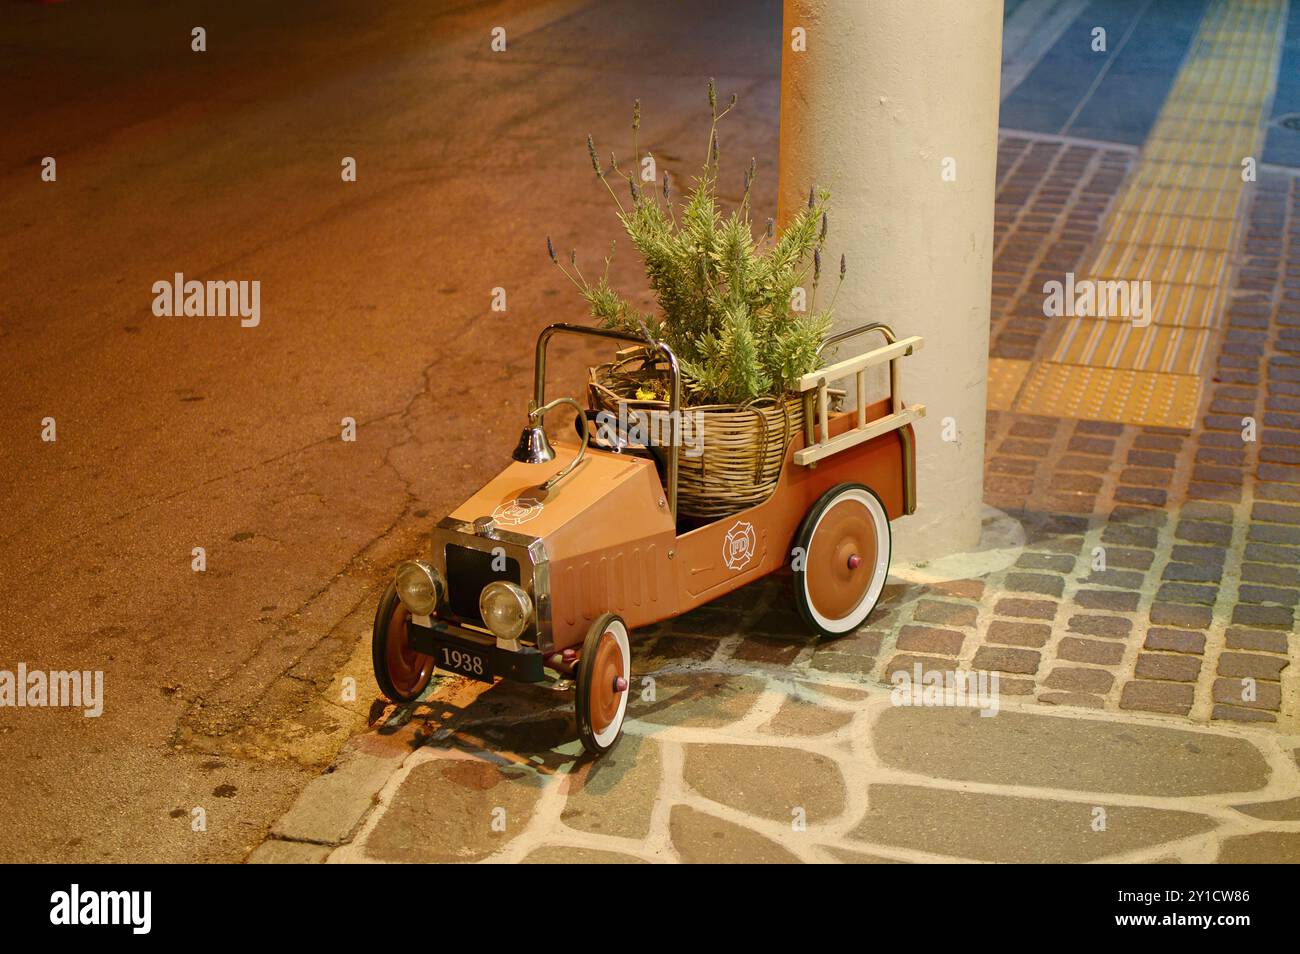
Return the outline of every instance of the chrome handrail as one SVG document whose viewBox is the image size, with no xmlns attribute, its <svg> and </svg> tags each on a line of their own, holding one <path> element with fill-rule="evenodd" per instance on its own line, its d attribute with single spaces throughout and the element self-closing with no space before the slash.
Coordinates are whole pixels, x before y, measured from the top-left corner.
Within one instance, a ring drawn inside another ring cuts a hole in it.
<svg viewBox="0 0 1300 954">
<path fill-rule="evenodd" d="M 671 379 L 669 410 L 670 444 L 667 463 L 667 492 L 670 511 L 675 523 L 677 514 L 678 453 L 679 432 L 680 372 L 677 357 L 665 342 L 651 342 L 640 336 L 610 329 L 596 328 L 562 322 L 549 325 L 540 332 L 536 347 L 535 376 L 535 393 L 529 409 L 530 413 L 545 406 L 546 349 L 551 337 L 560 332 L 585 336 L 626 341 L 642 345 L 665 356 L 670 366 Z"/>
<path fill-rule="evenodd" d="M 543 483 L 539 489 L 544 493 L 549 491 L 580 466 L 584 459 L 589 445 L 589 429 L 584 426 L 582 436 L 582 445 L 572 461 Z M 571 405 L 581 417 L 584 409 L 575 399 L 567 396 L 555 399 L 544 405 L 530 409 L 529 420 L 539 426 L 544 426 L 544 417 L 547 412 L 562 404 Z"/>
<path fill-rule="evenodd" d="M 894 331 L 888 324 L 881 322 L 874 322 L 828 336 L 818 348 L 818 357 L 830 346 L 852 337 L 872 331 L 880 331 L 888 343 L 893 344 L 898 340 Z"/>
</svg>

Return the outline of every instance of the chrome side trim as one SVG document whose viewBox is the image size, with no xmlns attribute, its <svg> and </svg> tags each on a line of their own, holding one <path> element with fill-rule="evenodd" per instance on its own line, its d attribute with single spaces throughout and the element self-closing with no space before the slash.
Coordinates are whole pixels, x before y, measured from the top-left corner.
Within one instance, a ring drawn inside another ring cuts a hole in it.
<svg viewBox="0 0 1300 954">
<path fill-rule="evenodd" d="M 530 559 L 532 563 L 534 617 L 538 649 L 548 653 L 553 651 L 553 621 L 550 570 L 550 565 L 542 541 L 536 539 L 529 549 Z"/>
</svg>

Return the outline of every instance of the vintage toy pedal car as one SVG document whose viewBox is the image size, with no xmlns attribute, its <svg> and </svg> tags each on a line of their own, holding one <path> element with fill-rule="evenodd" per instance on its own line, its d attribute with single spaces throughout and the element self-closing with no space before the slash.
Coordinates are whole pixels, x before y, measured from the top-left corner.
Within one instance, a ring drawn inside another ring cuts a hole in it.
<svg viewBox="0 0 1300 954">
<path fill-rule="evenodd" d="M 790 564 L 799 614 L 815 632 L 830 638 L 857 629 L 874 609 L 887 576 L 891 550 L 890 520 L 915 510 L 913 420 L 925 414 L 923 405 L 904 406 L 898 395 L 898 360 L 922 346 L 918 336 L 899 340 L 885 324 L 866 325 L 827 339 L 826 346 L 869 331 L 883 334 L 886 345 L 806 375 L 798 382 L 808 411 L 803 432 L 792 436 L 775 491 L 762 503 L 710 522 L 677 520 L 677 455 L 668 450 L 591 437 L 594 423 L 574 398 L 545 399 L 546 343 L 559 332 L 646 343 L 622 332 L 555 323 L 541 332 L 536 350 L 535 395 L 513 463 L 434 528 L 429 556 L 401 564 L 378 605 L 373 632 L 373 663 L 378 686 L 394 702 L 410 703 L 424 692 L 435 668 L 490 683 L 497 677 L 532 682 L 571 678 L 576 684 L 576 722 L 585 748 L 598 755 L 613 746 L 621 733 L 633 679 L 629 641 L 630 631 L 676 616 Z M 843 413 L 834 411 L 828 384 L 854 376 L 863 395 L 867 368 L 889 364 L 890 397 Z M 543 428 L 543 415 L 561 403 L 576 407 L 582 439 L 552 447 Z M 675 357 L 666 345 L 656 345 L 672 370 L 669 422 L 678 422 L 680 378 Z"/>
</svg>

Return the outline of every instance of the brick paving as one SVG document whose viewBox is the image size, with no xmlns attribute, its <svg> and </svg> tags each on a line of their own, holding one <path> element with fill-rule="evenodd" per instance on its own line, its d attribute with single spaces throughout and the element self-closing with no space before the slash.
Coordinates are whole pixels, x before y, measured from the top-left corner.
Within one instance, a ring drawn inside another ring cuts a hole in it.
<svg viewBox="0 0 1300 954">
<path fill-rule="evenodd" d="M 990 669 L 1004 673 L 1003 690 L 1050 704 L 1143 711 L 1207 721 L 1261 722 L 1293 729 L 1300 723 L 1300 692 L 1291 659 L 1298 650 L 1294 613 L 1300 598 L 1300 196 L 1296 177 L 1267 172 L 1247 192 L 1245 225 L 1195 427 L 1178 429 L 990 411 L 987 422 L 985 500 L 1022 524 L 1027 543 L 1013 564 L 976 580 L 925 587 L 893 587 L 850 651 L 827 650 L 839 672 L 855 668 L 881 682 L 898 669 Z M 1003 372 L 1046 359 L 1055 320 L 1044 316 L 1042 286 L 1080 268 L 1102 240 L 1100 231 L 1139 155 L 1129 147 L 1007 133 L 999 142 L 989 359 Z"/>
<path fill-rule="evenodd" d="M 1011 689 L 1047 703 L 1150 711 L 1206 719 L 1296 724 L 1294 673 L 1287 671 L 1295 646 L 1295 609 L 1300 593 L 1300 200 L 1294 176 L 1265 175 L 1255 188 L 1212 376 L 1195 429 L 1184 430 L 989 412 L 985 497 L 1025 525 L 1028 544 L 1013 566 L 985 578 L 983 595 L 940 609 L 926 606 L 923 617 L 974 612 L 980 623 L 963 643 L 896 639 L 899 653 L 878 676 L 913 663 L 919 650 L 955 665 L 996 669 L 1015 678 Z M 1005 137 L 1001 148 L 991 356 L 1024 359 L 1040 356 L 1048 323 L 1035 290 L 1079 264 L 1131 157 L 1118 150 Z M 1242 439 L 1252 419 L 1255 439 Z M 900 626 L 913 622 L 902 607 Z"/>
<path fill-rule="evenodd" d="M 1134 161 L 1137 152 L 1121 147 L 1104 147 L 1004 135 L 1000 140 L 995 211 L 994 258 L 990 356 L 995 358 L 1032 359 L 1048 327 L 1042 305 L 1042 284 L 1078 269 L 1099 228 L 1104 213 Z"/>
</svg>

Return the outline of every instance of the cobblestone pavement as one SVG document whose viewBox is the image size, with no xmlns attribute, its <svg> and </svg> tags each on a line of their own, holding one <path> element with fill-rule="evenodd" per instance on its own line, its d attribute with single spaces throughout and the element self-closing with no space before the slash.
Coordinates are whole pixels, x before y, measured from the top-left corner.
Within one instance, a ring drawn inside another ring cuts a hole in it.
<svg viewBox="0 0 1300 954">
<path fill-rule="evenodd" d="M 332 772 L 316 780 L 251 861 L 413 862 L 922 861 L 1300 861 L 1300 737 L 1248 726 L 1193 726 L 1164 717 L 1027 706 L 1010 699 L 989 719 L 970 708 L 897 707 L 868 674 L 884 643 L 907 637 L 875 629 L 826 646 L 795 638 L 785 585 L 776 580 L 732 601 L 691 614 L 638 640 L 634 659 L 641 693 L 632 701 L 625 737 L 611 754 L 595 763 L 579 758 L 569 694 L 502 683 L 489 690 L 448 676 L 430 700 L 353 741 Z M 646 676 L 653 680 L 654 699 L 646 698 Z M 895 590 L 893 617 L 904 594 Z"/>
<path fill-rule="evenodd" d="M 1265 173 L 1254 192 L 1210 381 L 1202 398 L 1198 427 L 1188 430 L 1044 417 L 999 411 L 989 413 L 985 500 L 1024 523 L 1029 545 L 1012 567 L 983 581 L 984 599 L 923 601 L 921 621 L 969 620 L 979 639 L 954 641 L 950 627 L 906 642 L 978 667 L 1017 675 L 1008 688 L 1047 702 L 1174 713 L 1198 719 L 1297 723 L 1297 684 L 1288 662 L 1295 652 L 1294 613 L 1300 591 L 1300 198 L 1294 176 Z M 1010 137 L 1003 142 L 1004 179 L 999 192 L 1001 247 L 996 265 L 993 356 L 1020 357 L 1039 353 L 1047 323 L 1033 289 L 1077 265 L 1126 161 L 1121 151 Z M 1045 195 L 1051 197 L 1049 210 L 1035 212 Z"/>
</svg>

